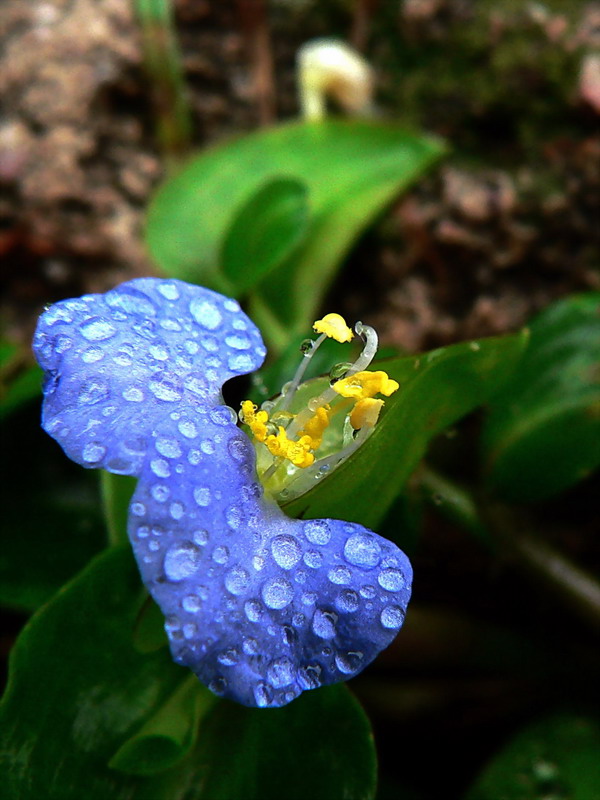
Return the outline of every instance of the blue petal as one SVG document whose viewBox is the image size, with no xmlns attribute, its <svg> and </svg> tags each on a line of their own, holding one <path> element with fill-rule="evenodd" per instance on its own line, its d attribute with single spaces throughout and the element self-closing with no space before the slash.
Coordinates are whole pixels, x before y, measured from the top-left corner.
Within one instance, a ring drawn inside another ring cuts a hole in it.
<svg viewBox="0 0 600 800">
<path fill-rule="evenodd" d="M 70 458 L 86 467 L 101 467 L 119 474 L 139 475 L 156 421 L 177 408 L 194 409 L 222 402 L 220 391 L 224 382 L 232 377 L 253 371 L 262 364 L 266 352 L 258 329 L 241 310 L 238 303 L 209 290 L 178 281 L 142 278 L 123 284 L 103 295 L 91 295 L 58 303 L 43 314 L 38 325 L 33 346 L 37 359 L 46 372 L 45 397 L 42 422 L 44 429 L 61 444 Z"/>
<path fill-rule="evenodd" d="M 267 501 L 256 478 L 254 447 L 235 423 L 235 414 L 223 404 L 219 388 L 226 379 L 259 367 L 266 353 L 258 331 L 235 302 L 208 290 L 174 281 L 146 278 L 125 283 L 109 293 L 60 302 L 41 317 L 33 347 L 46 375 L 43 425 L 77 463 L 140 477 L 129 511 L 129 533 L 144 583 L 163 611 L 173 658 L 193 670 L 214 692 L 250 706 L 283 706 L 307 689 L 346 679 L 363 669 L 395 636 L 403 621 L 411 590 L 412 570 L 406 557 L 395 545 L 358 525 L 336 520 L 297 521 L 288 519 L 277 506 Z"/>
</svg>

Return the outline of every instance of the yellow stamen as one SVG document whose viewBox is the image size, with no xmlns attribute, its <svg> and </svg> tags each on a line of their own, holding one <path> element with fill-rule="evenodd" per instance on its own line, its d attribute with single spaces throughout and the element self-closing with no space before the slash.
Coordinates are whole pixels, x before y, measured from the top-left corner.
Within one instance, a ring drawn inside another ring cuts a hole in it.
<svg viewBox="0 0 600 800">
<path fill-rule="evenodd" d="M 384 371 L 361 371 L 340 380 L 333 384 L 333 389 L 343 397 L 360 399 L 371 398 L 376 394 L 380 393 L 388 397 L 399 388 L 399 384 L 388 376 Z"/>
<path fill-rule="evenodd" d="M 242 415 L 242 421 L 249 426 L 254 437 L 260 442 L 264 442 L 267 437 L 267 431 L 268 413 L 263 410 L 258 411 L 256 405 L 249 400 L 244 400 L 241 405 Z"/>
<path fill-rule="evenodd" d="M 346 342 L 350 342 L 353 337 L 353 332 L 347 325 L 345 321 L 341 315 L 334 313 L 326 314 L 322 319 L 315 321 L 312 328 L 318 333 L 325 334 L 327 337 L 332 338 L 341 343 Z"/>
<path fill-rule="evenodd" d="M 352 427 L 356 430 L 366 427 L 373 427 L 377 422 L 381 409 L 384 404 L 384 400 L 371 398 L 365 398 L 357 401 L 349 417 Z"/>
<path fill-rule="evenodd" d="M 330 422 L 330 407 L 326 405 L 318 408 L 315 413 L 305 424 L 303 429 L 299 433 L 299 437 L 306 436 L 310 437 L 312 443 L 311 450 L 317 450 L 321 444 L 323 434 Z"/>
<path fill-rule="evenodd" d="M 280 425 L 278 435 L 270 435 L 266 437 L 265 444 L 274 457 L 282 457 L 288 459 L 293 464 L 298 467 L 305 468 L 311 466 L 314 461 L 314 454 L 310 452 L 312 444 L 312 440 L 310 436 L 303 436 L 297 441 L 288 439 L 285 429 Z"/>
</svg>

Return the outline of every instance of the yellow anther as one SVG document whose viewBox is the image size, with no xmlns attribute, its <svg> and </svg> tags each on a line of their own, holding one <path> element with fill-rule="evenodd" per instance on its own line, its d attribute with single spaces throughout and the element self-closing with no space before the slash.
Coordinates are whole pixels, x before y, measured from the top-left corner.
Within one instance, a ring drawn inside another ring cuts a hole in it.
<svg viewBox="0 0 600 800">
<path fill-rule="evenodd" d="M 373 427 L 377 422 L 381 409 L 384 404 L 384 400 L 372 398 L 365 398 L 357 401 L 349 417 L 352 427 L 356 430 L 366 427 Z"/>
<path fill-rule="evenodd" d="M 241 405 L 242 415 L 242 419 L 245 424 L 249 426 L 254 437 L 260 442 L 264 442 L 267 437 L 267 431 L 268 413 L 263 410 L 258 411 L 256 405 L 249 400 L 244 400 Z"/>
<path fill-rule="evenodd" d="M 327 337 L 332 338 L 341 343 L 346 342 L 350 342 L 353 337 L 353 332 L 347 325 L 342 316 L 336 313 L 331 313 L 326 315 L 322 319 L 315 321 L 312 328 L 318 333 L 325 334 Z"/>
<path fill-rule="evenodd" d="M 303 436 L 297 441 L 288 439 L 285 429 L 280 425 L 278 435 L 270 435 L 266 437 L 265 444 L 274 457 L 282 457 L 288 459 L 293 464 L 298 467 L 304 468 L 310 466 L 314 463 L 314 454 L 310 452 L 312 444 L 312 440 L 310 436 Z"/>
<path fill-rule="evenodd" d="M 307 421 L 299 435 L 310 437 L 312 443 L 311 450 L 317 450 L 321 443 L 323 434 L 330 422 L 330 407 L 326 405 L 318 408 L 313 416 Z"/>
<path fill-rule="evenodd" d="M 378 393 L 389 396 L 399 388 L 399 384 L 388 376 L 384 371 L 361 371 L 340 380 L 333 384 L 333 389 L 343 397 L 360 399 L 371 398 Z"/>
</svg>

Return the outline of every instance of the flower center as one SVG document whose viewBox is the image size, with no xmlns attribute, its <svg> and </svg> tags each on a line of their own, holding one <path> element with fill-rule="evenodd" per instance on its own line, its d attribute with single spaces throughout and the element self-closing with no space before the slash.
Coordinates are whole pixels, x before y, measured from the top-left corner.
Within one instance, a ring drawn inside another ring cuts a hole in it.
<svg viewBox="0 0 600 800">
<path fill-rule="evenodd" d="M 354 334 L 339 314 L 328 314 L 312 326 L 319 335 L 316 339 L 305 340 L 301 347 L 303 358 L 292 380 L 274 400 L 263 402 L 260 408 L 247 399 L 241 403 L 240 419 L 249 429 L 255 441 L 258 475 L 267 492 L 280 502 L 287 501 L 307 491 L 321 478 L 328 474 L 360 447 L 373 431 L 384 402 L 374 395 L 390 396 L 400 386 L 383 371 L 367 370 L 377 351 L 378 338 L 374 329 L 359 322 L 355 326 L 355 332 L 363 341 L 362 351 L 354 363 L 337 363 L 326 377 L 302 381 L 310 360 L 326 338 L 332 338 L 339 342 L 350 342 Z"/>
</svg>

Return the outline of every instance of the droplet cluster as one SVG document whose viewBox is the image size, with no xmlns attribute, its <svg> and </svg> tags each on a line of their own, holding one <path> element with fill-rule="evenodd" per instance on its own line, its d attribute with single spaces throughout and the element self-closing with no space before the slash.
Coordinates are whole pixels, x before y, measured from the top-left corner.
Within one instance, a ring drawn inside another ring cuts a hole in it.
<svg viewBox="0 0 600 800">
<path fill-rule="evenodd" d="M 395 545 L 358 525 L 336 520 L 291 520 L 265 498 L 255 476 L 254 451 L 246 436 L 236 426 L 236 414 L 221 404 L 220 387 L 227 378 L 258 367 L 265 356 L 260 334 L 234 301 L 182 282 L 147 278 L 129 282 L 104 295 L 94 295 L 60 303 L 42 315 L 35 338 L 35 351 L 47 375 L 43 424 L 72 458 L 82 464 L 140 477 L 129 513 L 129 534 L 144 583 L 165 615 L 165 626 L 174 660 L 192 669 L 212 691 L 252 707 L 284 706 L 304 691 L 354 676 L 391 642 L 403 622 L 411 588 L 412 571 L 408 560 Z"/>
</svg>

